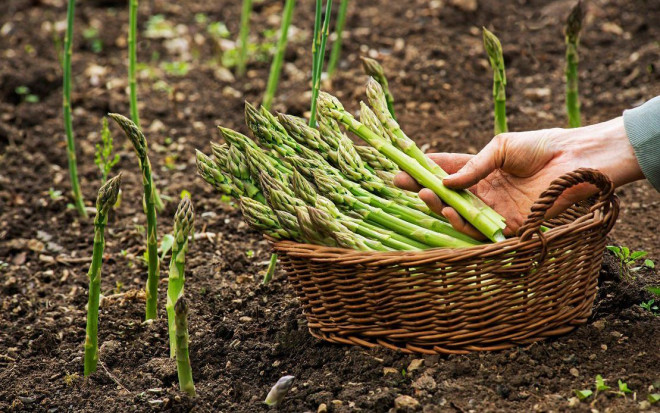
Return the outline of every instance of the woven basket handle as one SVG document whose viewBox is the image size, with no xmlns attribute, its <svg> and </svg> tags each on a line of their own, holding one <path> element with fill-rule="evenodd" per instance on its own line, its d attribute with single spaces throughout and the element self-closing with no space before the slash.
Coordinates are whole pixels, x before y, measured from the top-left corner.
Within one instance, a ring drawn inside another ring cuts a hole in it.
<svg viewBox="0 0 660 413">
<path fill-rule="evenodd" d="M 589 183 L 595 185 L 598 189 L 598 201 L 591 209 L 592 211 L 598 208 L 611 198 L 614 190 L 614 186 L 611 180 L 600 171 L 588 168 L 581 168 L 565 174 L 554 180 L 546 190 L 541 195 L 531 208 L 531 211 L 524 223 L 517 231 L 517 235 L 522 240 L 526 240 L 532 237 L 533 233 L 541 235 L 540 228 L 544 220 L 547 211 L 564 191 L 572 187 L 582 183 Z"/>
</svg>

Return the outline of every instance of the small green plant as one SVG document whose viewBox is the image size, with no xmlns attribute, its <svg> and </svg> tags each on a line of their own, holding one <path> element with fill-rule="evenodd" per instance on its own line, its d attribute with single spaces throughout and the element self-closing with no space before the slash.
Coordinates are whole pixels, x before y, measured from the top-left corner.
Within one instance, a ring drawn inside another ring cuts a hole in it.
<svg viewBox="0 0 660 413">
<path fill-rule="evenodd" d="M 596 391 L 599 392 L 605 391 L 611 388 L 609 387 L 611 386 L 607 386 L 604 381 L 604 380 L 600 374 L 598 375 L 597 375 L 595 380 L 596 386 Z"/>
<path fill-rule="evenodd" d="M 62 193 L 62 192 L 51 187 L 48 192 L 49 196 L 53 201 L 57 201 L 63 198 Z"/>
<path fill-rule="evenodd" d="M 188 74 L 190 67 L 188 63 L 184 61 L 173 61 L 169 62 L 163 62 L 160 64 L 160 68 L 165 71 L 166 74 L 172 76 L 184 76 Z"/>
<path fill-rule="evenodd" d="M 101 179 L 102 183 L 105 183 L 111 169 L 119 162 L 120 156 L 119 154 L 113 154 L 113 139 L 109 130 L 107 118 L 105 116 L 102 121 L 101 142 L 96 144 L 95 159 L 95 163 L 98 167 L 101 173 Z"/>
<path fill-rule="evenodd" d="M 653 404 L 658 403 L 656 402 L 660 401 L 660 393 L 650 393 L 647 398 L 650 403 Z"/>
<path fill-rule="evenodd" d="M 213 22 L 208 25 L 206 29 L 208 34 L 217 39 L 226 39 L 232 36 L 224 22 Z"/>
<path fill-rule="evenodd" d="M 96 202 L 97 213 L 94 222 L 94 240 L 92 258 L 92 262 L 88 273 L 89 283 L 88 313 L 87 313 L 86 336 L 84 344 L 84 375 L 87 376 L 96 371 L 98 360 L 98 318 L 101 282 L 101 271 L 105 239 L 104 233 L 107 223 L 108 213 L 110 209 L 116 202 L 121 182 L 121 173 L 119 175 L 111 179 L 100 188 Z"/>
<path fill-rule="evenodd" d="M 660 296 L 660 286 L 648 286 L 647 288 L 646 286 L 647 291 L 657 296 Z"/>
<path fill-rule="evenodd" d="M 19 86 L 15 88 L 15 92 L 17 95 L 21 97 L 21 101 L 23 102 L 32 103 L 38 103 L 40 99 L 37 95 L 30 93 L 30 88 L 26 86 Z"/>
<path fill-rule="evenodd" d="M 618 380 L 618 384 L 619 394 L 624 396 L 625 398 L 625 394 L 633 393 L 631 392 L 633 391 L 629 389 L 627 383 L 623 382 L 621 381 L 623 380 Z"/>
<path fill-rule="evenodd" d="M 655 303 L 655 299 L 651 299 L 646 302 L 644 302 L 640 303 L 640 307 L 652 313 L 652 314 L 657 316 L 660 315 L 660 307 Z"/>
<path fill-rule="evenodd" d="M 620 264 L 621 276 L 625 278 L 629 276 L 631 272 L 639 271 L 644 266 L 632 267 L 632 266 L 636 261 L 645 257 L 649 254 L 645 251 L 631 251 L 628 247 L 622 246 L 607 246 L 606 248 L 613 253 L 618 260 Z M 654 269 L 654 263 L 650 260 L 645 260 L 644 265 Z"/>
<path fill-rule="evenodd" d="M 247 258 L 251 258 L 254 257 L 255 254 L 253 250 L 247 250 L 245 253 L 245 254 Z"/>
<path fill-rule="evenodd" d="M 97 28 L 91 26 L 83 30 L 83 37 L 88 43 L 91 49 L 95 53 L 100 53 L 103 49 L 103 43 L 99 36 L 99 32 Z"/>
<path fill-rule="evenodd" d="M 593 391 L 588 389 L 584 389 L 582 390 L 574 390 L 574 392 L 578 398 L 581 401 L 586 399 L 593 395 Z"/>
</svg>

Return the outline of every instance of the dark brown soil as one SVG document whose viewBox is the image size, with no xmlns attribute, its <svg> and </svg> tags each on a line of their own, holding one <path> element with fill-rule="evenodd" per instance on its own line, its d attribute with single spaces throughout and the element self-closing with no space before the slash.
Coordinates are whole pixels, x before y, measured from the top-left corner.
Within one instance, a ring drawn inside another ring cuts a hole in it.
<svg viewBox="0 0 660 413">
<path fill-rule="evenodd" d="M 598 373 L 613 387 L 620 378 L 635 392 L 623 397 L 608 392 L 575 406 L 576 411 L 636 412 L 651 391 L 660 392 L 659 319 L 638 305 L 652 298 L 643 286 L 660 283 L 657 272 L 642 270 L 630 281 L 622 281 L 615 260 L 607 254 L 594 313 L 588 324 L 564 337 L 522 348 L 495 353 L 445 357 L 416 356 L 323 343 L 309 335 L 298 303 L 282 272 L 266 287 L 259 282 L 269 256 L 267 243 L 240 221 L 240 213 L 195 176 L 194 149 L 208 150 L 208 140 L 219 140 L 215 127 L 219 123 L 246 132 L 242 119 L 243 100 L 258 102 L 266 82 L 268 62 L 252 62 L 245 79 L 232 80 L 213 60 L 218 50 L 194 14 L 205 13 L 209 21 L 223 21 L 235 35 L 240 13 L 240 1 L 140 2 L 140 60 L 157 69 L 140 71 L 141 119 L 150 143 L 157 187 L 175 201 L 183 189 L 191 192 L 198 213 L 196 239 L 190 247 L 187 290 L 191 303 L 191 360 L 199 396 L 193 401 L 178 391 L 175 365 L 168 358 L 165 311 L 155 323 L 143 324 L 144 298 L 140 293 L 146 278 L 140 179 L 131 147 L 114 127 L 115 143 L 122 157 L 115 171 L 124 171 L 123 203 L 110 217 L 102 283 L 103 294 L 126 293 L 105 303 L 100 314 L 101 366 L 88 381 L 82 379 L 82 349 L 93 226 L 67 207 L 68 181 L 61 111 L 61 74 L 53 32 L 66 17 L 64 0 L 7 0 L 0 7 L 0 261 L 0 354 L 0 411 L 147 411 L 151 410 L 244 412 L 267 411 L 261 401 L 280 375 L 293 374 L 297 379 L 280 412 L 316 411 L 322 403 L 332 412 L 396 412 L 394 399 L 403 394 L 414 397 L 424 412 L 559 411 L 569 410 L 574 389 L 593 388 Z M 501 37 L 507 63 L 510 128 L 514 130 L 564 126 L 561 22 L 573 1 L 479 1 L 475 12 L 460 8 L 471 1 L 379 1 L 350 3 L 343 59 L 330 88 L 353 110 L 363 95 L 364 80 L 357 57 L 365 53 L 381 59 L 389 75 L 401 124 L 429 150 L 475 152 L 491 138 L 490 74 L 481 45 L 479 28 L 486 24 Z M 585 122 L 604 121 L 660 93 L 660 3 L 652 1 L 589 1 L 588 23 L 582 41 L 580 74 Z M 99 0 L 78 3 L 74 56 L 74 119 L 83 192 L 90 207 L 101 179 L 92 159 L 103 114 L 111 112 L 127 113 L 126 78 L 127 1 Z M 648 251 L 650 258 L 660 262 L 660 195 L 644 182 L 620 189 L 622 212 L 610 242 Z M 274 109 L 300 115 L 308 109 L 309 38 L 313 20 L 313 1 L 298 4 L 294 32 Z M 158 68 L 160 62 L 182 59 L 161 40 L 143 36 L 149 14 L 161 14 L 180 29 L 178 38 L 188 41 L 190 71 L 184 76 L 168 75 Z M 253 34 L 278 27 L 281 2 L 268 0 L 254 5 Z M 170 201 L 158 220 L 161 235 L 169 231 L 177 202 Z M 96 53 L 81 31 L 96 26 L 104 48 Z M 26 85 L 40 102 L 25 102 L 15 89 Z M 409 368 L 414 359 L 424 359 L 419 369 Z M 65 197 L 50 196 L 49 189 L 62 192 Z"/>
</svg>

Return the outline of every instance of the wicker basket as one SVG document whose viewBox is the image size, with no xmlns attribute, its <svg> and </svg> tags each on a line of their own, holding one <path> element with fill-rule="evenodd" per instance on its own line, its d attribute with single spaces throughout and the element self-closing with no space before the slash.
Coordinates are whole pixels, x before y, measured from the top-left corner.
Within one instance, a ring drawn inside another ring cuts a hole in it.
<svg viewBox="0 0 660 413">
<path fill-rule="evenodd" d="M 405 352 L 463 354 L 472 351 L 499 350 L 566 333 L 585 322 L 591 313 L 607 235 L 618 216 L 618 204 L 611 181 L 600 172 L 588 169 L 579 169 L 555 180 L 534 205 L 529 216 L 516 237 L 503 242 L 464 249 L 436 249 L 414 252 L 367 252 L 282 241 L 273 244 L 304 309 L 310 333 L 315 337 L 336 343 L 355 344 L 368 347 L 381 346 Z M 545 213 L 566 189 L 582 183 L 592 183 L 600 191 L 592 200 L 575 205 L 558 217 L 544 222 Z M 542 223 L 551 229 L 543 233 L 539 230 Z"/>
</svg>

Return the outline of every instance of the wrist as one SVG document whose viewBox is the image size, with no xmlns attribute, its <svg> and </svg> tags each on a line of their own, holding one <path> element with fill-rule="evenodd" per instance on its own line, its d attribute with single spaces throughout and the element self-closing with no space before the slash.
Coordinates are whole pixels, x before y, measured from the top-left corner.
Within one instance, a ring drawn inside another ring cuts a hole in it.
<svg viewBox="0 0 660 413">
<path fill-rule="evenodd" d="M 616 187 L 644 178 L 643 174 L 633 148 L 628 138 L 622 116 L 609 121 L 581 128 L 564 130 L 569 135 L 567 143 L 576 160 L 580 167 L 587 167 L 599 170 L 609 177 Z"/>
</svg>

